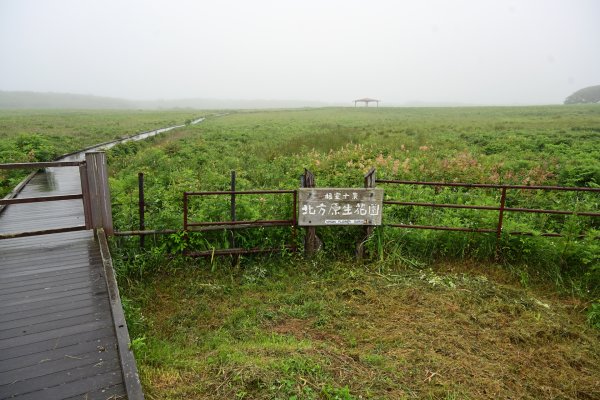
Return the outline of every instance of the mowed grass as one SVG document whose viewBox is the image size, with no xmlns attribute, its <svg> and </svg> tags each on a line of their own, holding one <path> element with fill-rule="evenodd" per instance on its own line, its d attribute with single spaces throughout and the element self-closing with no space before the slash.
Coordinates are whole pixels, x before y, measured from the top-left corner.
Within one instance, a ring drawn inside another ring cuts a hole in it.
<svg viewBox="0 0 600 400">
<path fill-rule="evenodd" d="M 584 301 L 569 297 L 559 297 L 543 286 L 525 289 L 504 269 L 495 265 L 470 262 L 433 264 L 429 267 L 416 268 L 394 263 L 358 265 L 351 261 L 335 261 L 322 257 L 311 261 L 274 259 L 267 263 L 246 260 L 245 267 L 231 267 L 225 262 L 214 265 L 199 261 L 125 285 L 124 296 L 134 300 L 127 303 L 130 330 L 136 339 L 133 344 L 146 396 L 150 399 L 416 399 L 596 399 L 600 397 L 600 331 L 587 326 L 580 310 L 586 306 Z"/>
</svg>

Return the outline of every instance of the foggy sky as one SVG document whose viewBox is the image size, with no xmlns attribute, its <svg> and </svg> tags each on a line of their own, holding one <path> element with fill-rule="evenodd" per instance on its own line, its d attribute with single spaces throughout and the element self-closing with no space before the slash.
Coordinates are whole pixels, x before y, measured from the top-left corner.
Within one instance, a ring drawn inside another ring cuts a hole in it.
<svg viewBox="0 0 600 400">
<path fill-rule="evenodd" d="M 367 0 L 212 0 L 208 1 L 178 0 L 0 0 L 0 91 L 63 92 L 145 100 L 187 98 L 311 100 L 335 103 L 349 103 L 354 99 L 367 96 L 377 98 L 388 105 L 417 101 L 475 104 L 559 104 L 572 92 L 586 86 L 600 84 L 600 0 Z"/>
</svg>

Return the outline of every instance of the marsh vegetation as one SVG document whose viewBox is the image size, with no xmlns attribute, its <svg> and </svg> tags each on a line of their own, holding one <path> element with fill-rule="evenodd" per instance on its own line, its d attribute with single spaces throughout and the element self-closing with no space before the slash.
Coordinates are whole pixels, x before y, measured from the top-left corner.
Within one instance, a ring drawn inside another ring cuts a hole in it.
<svg viewBox="0 0 600 400">
<path fill-rule="evenodd" d="M 246 256 L 233 265 L 229 258 L 191 259 L 180 256 L 182 248 L 213 249 L 229 246 L 228 233 L 194 233 L 188 243 L 178 234 L 149 237 L 143 250 L 137 237 L 116 238 L 112 244 L 135 354 L 148 398 L 332 399 L 593 398 L 600 396 L 600 302 L 600 221 L 594 217 L 522 215 L 508 216 L 505 229 L 532 232 L 533 236 L 501 235 L 501 258 L 495 261 L 496 235 L 378 228 L 368 245 L 373 257 L 360 264 L 353 259 L 359 228 L 321 228 L 324 251 L 310 261 L 289 252 L 268 256 Z M 127 142 L 108 151 L 116 229 L 137 229 L 137 172 L 145 172 L 147 229 L 182 229 L 182 191 L 229 189 L 230 170 L 237 170 L 237 189 L 295 189 L 304 167 L 315 173 L 318 187 L 362 187 L 362 174 L 374 166 L 380 178 L 431 181 L 598 187 L 600 183 L 600 108 L 591 105 L 546 107 L 325 109 L 234 112 L 207 120 L 143 142 Z M 196 117 L 198 112 L 72 114 L 3 112 L 0 117 L 3 133 L 1 161 L 25 161 L 127 134 Z M 498 214 L 477 210 L 425 210 L 412 207 L 388 207 L 383 221 L 477 227 L 495 226 Z M 418 187 L 386 188 L 387 197 L 442 203 L 497 205 L 498 190 L 437 190 Z M 598 193 L 534 193 L 523 190 L 510 199 L 512 206 L 598 212 L 600 201 Z M 237 205 L 239 219 L 261 219 L 289 215 L 291 202 L 266 196 L 251 196 Z M 236 232 L 238 245 L 278 247 L 290 240 L 289 227 Z M 191 213 L 200 221 L 228 219 L 229 201 L 210 199 L 191 204 Z M 560 238 L 541 237 L 542 231 L 562 234 Z"/>
</svg>

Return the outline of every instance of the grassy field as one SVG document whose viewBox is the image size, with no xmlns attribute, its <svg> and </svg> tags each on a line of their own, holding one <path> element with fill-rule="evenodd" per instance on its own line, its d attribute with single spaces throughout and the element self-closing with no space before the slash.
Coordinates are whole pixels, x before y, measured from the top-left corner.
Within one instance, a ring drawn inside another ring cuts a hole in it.
<svg viewBox="0 0 600 400">
<path fill-rule="evenodd" d="M 495 262 L 495 235 L 379 228 L 367 246 L 374 257 L 361 264 L 352 260 L 359 228 L 318 229 L 325 250 L 311 261 L 290 253 L 265 257 L 243 257 L 233 267 L 230 259 L 198 260 L 167 256 L 188 248 L 207 250 L 229 246 L 228 233 L 193 234 L 187 245 L 180 234 L 147 238 L 147 249 L 141 250 L 136 237 L 114 239 L 113 252 L 134 349 L 147 399 L 486 399 L 499 398 L 600 399 L 600 220 L 589 217 L 520 215 L 507 218 L 506 229 L 534 232 L 534 237 L 501 236 L 501 258 Z M 108 152 L 114 221 L 118 230 L 137 229 L 137 171 L 146 173 L 146 222 L 148 229 L 181 229 L 183 190 L 228 190 L 230 171 L 237 170 L 237 189 L 296 189 L 304 167 L 315 173 L 318 186 L 362 186 L 362 175 L 373 166 L 379 177 L 393 179 L 599 187 L 600 181 L 600 108 L 596 106 L 448 108 L 337 108 L 243 112 L 232 112 L 148 141 L 120 145 Z M 389 207 L 384 211 L 384 221 L 476 227 L 496 226 L 497 214 L 468 210 L 424 211 L 414 208 Z M 461 204 L 498 204 L 499 191 L 433 190 L 418 187 L 386 188 L 386 197 Z M 515 206 L 597 212 L 600 207 L 599 195 L 516 193 L 509 201 Z M 290 201 L 269 196 L 253 196 L 238 202 L 239 219 L 280 218 L 290 214 Z M 118 134 L 128 114 L 92 113 L 78 121 L 63 114 L 73 133 L 93 130 L 86 125 L 115 127 L 107 136 Z M 237 232 L 236 239 L 240 245 L 278 247 L 290 240 L 289 228 Z M 0 113 L 9 134 L 1 143 L 16 143 L 19 122 L 7 123 L 16 117 L 24 127 L 53 125 L 54 113 L 32 115 Z M 202 221 L 228 219 L 229 200 L 211 198 L 191 203 L 191 217 Z M 43 144 L 74 140 L 58 138 L 60 130 L 22 129 L 41 138 Z M 562 233 L 564 238 L 540 238 L 540 232 Z M 164 113 L 161 118 L 178 118 L 177 114 Z M 181 113 L 186 120 L 198 115 Z"/>
<path fill-rule="evenodd" d="M 140 253 L 135 238 L 119 240 L 118 264 L 143 382 L 149 398 L 360 399 L 600 398 L 598 321 L 600 315 L 598 221 L 591 218 L 520 216 L 507 219 L 507 229 L 566 234 L 564 239 L 502 236 L 500 264 L 493 261 L 495 246 L 494 235 L 379 229 L 369 247 L 380 255 L 363 266 L 351 260 L 358 228 L 318 229 L 326 251 L 311 262 L 292 255 L 243 259 L 233 268 L 228 260 L 164 260 L 163 253 L 176 252 L 186 246 L 179 235 L 149 240 L 157 247 Z M 227 190 L 230 170 L 237 170 L 237 189 L 294 189 L 305 166 L 316 174 L 318 186 L 362 186 L 362 175 L 373 166 L 383 178 L 597 187 L 600 180 L 600 108 L 583 107 L 470 108 L 466 109 L 335 109 L 241 112 L 210 119 L 173 136 L 117 148 L 110 155 L 116 220 L 121 230 L 136 228 L 136 175 L 126 168 L 133 165 L 146 174 L 147 225 L 157 229 L 181 227 L 181 193 L 186 190 Z M 469 211 L 430 211 L 387 209 L 383 220 L 479 227 L 494 226 L 498 215 Z M 498 191 L 442 191 L 386 188 L 386 195 L 423 201 L 497 205 Z M 599 210 L 598 195 L 555 194 L 543 196 L 520 194 L 510 200 L 514 206 Z M 238 219 L 280 218 L 289 215 L 290 203 L 263 195 L 238 202 Z M 236 234 L 236 240 L 244 246 L 280 246 L 290 239 L 289 229 L 275 229 Z M 228 219 L 229 201 L 217 198 L 191 204 L 191 216 L 202 221 Z M 205 250 L 228 246 L 228 234 L 193 234 L 190 247 Z M 585 241 L 576 238 L 583 230 L 590 236 Z"/>
<path fill-rule="evenodd" d="M 213 272 L 204 264 L 187 263 L 170 267 L 127 286 L 129 324 L 143 384 L 148 399 L 333 399 L 597 399 L 600 395 L 600 331 L 586 324 L 583 310 L 587 303 L 579 298 L 557 296 L 552 289 L 536 286 L 525 288 L 503 268 L 485 263 L 464 262 L 435 263 L 423 268 L 406 267 L 400 264 L 359 266 L 350 261 L 336 261 L 324 256 L 308 262 L 298 259 L 246 261 L 240 269 L 220 262 Z"/>
<path fill-rule="evenodd" d="M 596 106 L 560 107 L 403 109 L 332 109 L 244 112 L 213 118 L 168 137 L 147 143 L 132 144 L 115 149 L 110 156 L 115 220 L 121 230 L 137 229 L 137 177 L 130 167 L 146 173 L 147 225 L 150 229 L 180 228 L 182 223 L 182 192 L 188 190 L 228 190 L 231 170 L 237 170 L 237 189 L 292 189 L 299 186 L 299 176 L 306 167 L 315 173 L 318 187 L 361 187 L 363 174 L 371 167 L 377 168 L 378 177 L 394 179 L 598 187 L 600 175 L 600 109 Z M 533 237 L 503 235 L 500 245 L 504 262 L 523 264 L 523 280 L 529 279 L 529 274 L 542 274 L 583 294 L 598 287 L 597 274 L 588 274 L 598 263 L 598 218 L 554 216 L 513 213 L 505 217 L 505 231 L 533 232 Z M 447 257 L 485 260 L 494 256 L 496 244 L 494 235 L 390 229 L 379 230 L 368 246 L 388 255 L 427 260 Z M 496 228 L 498 217 L 496 212 L 465 210 L 435 210 L 412 207 L 385 207 L 384 223 L 394 222 L 474 228 Z M 499 190 L 438 190 L 419 187 L 386 188 L 386 198 L 442 203 L 499 205 Z M 510 194 L 506 204 L 516 207 L 598 212 L 600 200 L 598 194 L 516 192 Z M 250 196 L 238 201 L 238 219 L 284 218 L 290 215 L 291 201 L 273 196 Z M 356 228 L 318 229 L 328 254 L 350 256 L 359 232 Z M 229 207 L 221 197 L 191 203 L 190 217 L 203 221 L 228 219 Z M 245 246 L 282 246 L 291 237 L 288 229 L 274 229 L 267 232 L 239 233 L 237 241 Z M 191 245 L 201 250 L 227 247 L 227 235 L 217 234 L 192 235 Z M 183 245 L 177 236 L 160 243 L 168 251 Z M 545 232 L 564 234 L 566 239 L 549 239 L 538 236 Z M 571 274 L 581 278 L 572 286 Z M 582 233 L 588 234 L 588 240 L 576 239 Z"/>
</svg>

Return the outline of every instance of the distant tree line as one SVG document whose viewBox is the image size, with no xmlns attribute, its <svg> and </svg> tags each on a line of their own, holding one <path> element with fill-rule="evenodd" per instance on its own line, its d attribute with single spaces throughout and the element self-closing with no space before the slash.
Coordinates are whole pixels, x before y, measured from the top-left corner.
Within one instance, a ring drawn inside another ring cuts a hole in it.
<svg viewBox="0 0 600 400">
<path fill-rule="evenodd" d="M 569 96 L 565 99 L 564 104 L 572 104 L 595 103 L 600 103 L 600 84 L 595 86 L 590 86 L 579 90 L 575 92 Z"/>
</svg>

